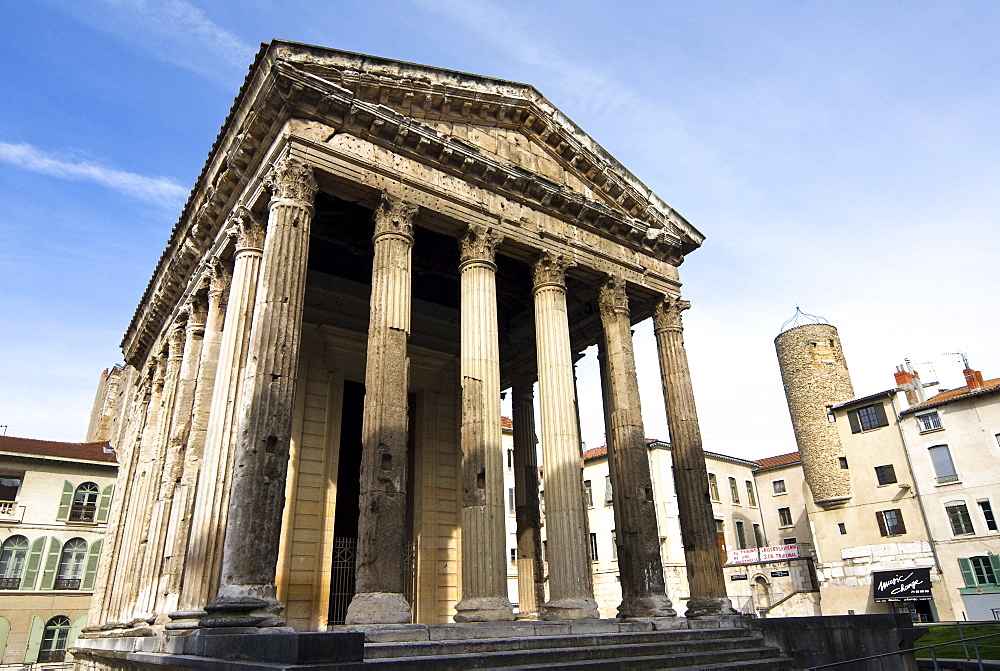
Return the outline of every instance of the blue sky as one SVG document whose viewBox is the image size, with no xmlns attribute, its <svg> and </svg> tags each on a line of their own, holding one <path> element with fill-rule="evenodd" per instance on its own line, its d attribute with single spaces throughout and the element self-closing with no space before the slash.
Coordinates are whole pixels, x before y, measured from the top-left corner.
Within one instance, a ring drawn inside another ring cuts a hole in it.
<svg viewBox="0 0 1000 671">
<path fill-rule="evenodd" d="M 468 2 L 449 0 L 302 2 L 90 1 L 7 2 L 0 32 L 3 102 L 0 106 L 0 358 L 5 374 L 0 390 L 0 423 L 9 435 L 62 440 L 83 440 L 98 375 L 122 357 L 117 346 L 260 42 L 281 38 L 531 83 L 708 237 L 680 268 L 692 309 L 686 315 L 686 336 L 706 449 L 754 459 L 795 449 L 772 342 L 797 305 L 838 325 L 858 396 L 891 387 L 894 368 L 908 356 L 925 377 L 952 387 L 962 384 L 959 350 L 988 378 L 1000 377 L 997 259 L 1000 170 L 1000 5 L 990 2 Z M 651 328 L 635 329 L 648 436 L 666 436 Z M 584 439 L 591 447 L 604 443 L 599 411 L 594 412 L 592 355 L 580 367 Z"/>
</svg>

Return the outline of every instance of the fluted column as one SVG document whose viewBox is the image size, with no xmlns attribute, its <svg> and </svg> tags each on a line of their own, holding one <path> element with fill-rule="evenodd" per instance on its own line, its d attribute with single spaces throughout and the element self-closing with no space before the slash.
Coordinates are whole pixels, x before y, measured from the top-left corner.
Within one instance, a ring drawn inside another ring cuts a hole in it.
<svg viewBox="0 0 1000 671">
<path fill-rule="evenodd" d="M 514 620 L 512 605 L 507 596 L 504 478 L 500 398 L 499 344 L 496 286 L 495 248 L 502 238 L 485 226 L 471 226 L 461 241 L 461 343 L 460 366 L 462 397 L 461 445 L 462 451 L 462 599 L 456 606 L 455 621 L 462 622 Z"/>
<path fill-rule="evenodd" d="M 618 609 L 618 617 L 660 617 L 677 615 L 666 595 L 659 549 L 659 540 L 648 455 L 642 418 L 625 281 L 612 275 L 600 287 L 599 304 L 603 329 L 604 360 L 601 373 L 607 378 L 607 395 L 610 405 L 605 415 L 611 420 L 607 427 L 610 477 L 612 486 L 619 569 L 623 599 Z"/>
<path fill-rule="evenodd" d="M 413 240 L 413 221 L 418 211 L 416 206 L 384 194 L 375 215 L 374 250 L 366 371 L 366 384 L 363 416 L 359 532 L 356 572 L 356 592 L 345 615 L 347 624 L 377 624 L 408 623 L 411 619 L 410 607 L 403 594 L 403 560 L 407 535 L 406 520 L 409 361 L 407 347 L 410 330 L 411 296 L 411 259 Z"/>
<path fill-rule="evenodd" d="M 546 253 L 533 264 L 534 298 L 542 437 L 550 599 L 543 607 L 542 618 L 548 620 L 564 620 L 597 618 L 599 614 L 593 592 L 588 553 L 587 522 L 581 482 L 582 458 L 575 400 L 575 385 L 566 301 L 565 270 L 570 264 L 560 255 Z"/>
<path fill-rule="evenodd" d="M 691 306 L 689 302 L 665 296 L 656 307 L 653 318 L 671 443 L 674 478 L 690 593 L 685 615 L 689 618 L 735 613 L 728 598 L 718 547 L 704 455 L 682 331 L 681 312 Z"/>
<path fill-rule="evenodd" d="M 538 613 L 544 601 L 544 569 L 541 547 L 538 468 L 536 451 L 537 441 L 534 413 L 533 378 L 518 376 L 513 379 L 512 397 L 515 500 L 519 613 L 523 615 Z"/>
<path fill-rule="evenodd" d="M 172 329 L 168 337 L 166 366 L 156 433 L 150 450 L 151 456 L 148 472 L 149 476 L 144 489 L 144 501 L 140 504 L 139 512 L 144 522 L 139 536 L 142 541 L 138 574 L 132 577 L 133 583 L 138 585 L 137 595 L 133 617 L 147 619 L 152 613 L 158 576 L 157 571 L 161 557 L 154 548 L 158 541 L 162 508 L 160 498 L 169 450 L 170 433 L 175 419 L 174 411 L 187 336 L 186 322 L 178 322 Z"/>
<path fill-rule="evenodd" d="M 251 330 L 245 381 L 238 413 L 237 443 L 223 550 L 221 579 L 218 594 L 206 607 L 209 615 L 201 620 L 201 626 L 278 626 L 284 623 L 275 594 L 275 579 L 292 421 L 292 410 L 300 347 L 310 231 L 317 185 L 311 167 L 293 157 L 279 159 L 264 180 L 271 193 L 269 216 Z"/>
<path fill-rule="evenodd" d="M 171 521 L 170 545 L 165 550 L 170 554 L 165 566 L 164 602 L 159 610 L 169 612 L 172 619 L 176 619 L 178 605 L 187 556 L 196 489 L 199 482 L 211 401 L 213 394 L 221 343 L 224 314 L 224 300 L 231 278 L 229 270 L 220 259 L 214 258 L 209 264 L 204 283 L 207 305 L 200 359 L 191 411 L 190 429 L 188 435 L 180 484 L 174 495 L 173 514 Z M 189 627 L 197 626 L 197 621 L 188 622 Z M 166 626 L 173 629 L 173 623 Z"/>
<path fill-rule="evenodd" d="M 192 532 L 189 539 L 177 620 L 204 615 L 203 606 L 216 595 L 220 579 L 235 448 L 236 413 L 244 376 L 264 241 L 264 227 L 251 211 L 241 206 L 234 213 L 231 225 L 236 241 L 233 270 L 226 307 L 204 444 L 203 456 L 192 515 Z"/>
</svg>

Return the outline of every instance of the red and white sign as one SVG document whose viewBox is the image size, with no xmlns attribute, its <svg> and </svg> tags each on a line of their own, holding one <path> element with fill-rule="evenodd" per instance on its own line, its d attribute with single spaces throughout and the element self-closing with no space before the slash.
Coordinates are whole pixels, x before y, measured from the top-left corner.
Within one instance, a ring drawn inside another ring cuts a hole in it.
<svg viewBox="0 0 1000 671">
<path fill-rule="evenodd" d="M 797 544 L 788 544 L 790 545 L 773 546 L 760 549 L 760 561 L 769 561 L 789 559 L 798 557 L 797 548 Z"/>
<path fill-rule="evenodd" d="M 758 551 L 755 547 L 754 548 L 746 549 L 733 550 L 729 552 L 729 564 L 743 564 L 754 563 L 758 561 Z"/>
</svg>

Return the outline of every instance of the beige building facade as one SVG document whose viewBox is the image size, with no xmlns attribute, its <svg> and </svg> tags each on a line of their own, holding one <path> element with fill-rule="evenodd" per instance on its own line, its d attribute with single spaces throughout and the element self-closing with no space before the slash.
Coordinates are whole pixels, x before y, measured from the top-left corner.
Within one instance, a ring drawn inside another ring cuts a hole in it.
<svg viewBox="0 0 1000 671">
<path fill-rule="evenodd" d="M 621 531 L 622 617 L 675 616 L 659 572 L 658 540 L 629 327 L 652 315 L 676 459 L 691 463 L 691 483 L 677 483 L 692 584 L 688 617 L 730 613 L 705 498 L 704 463 L 683 343 L 677 266 L 704 238 L 530 86 L 277 40 L 262 47 L 122 342 L 126 362 L 115 385 L 107 429 L 122 458 L 122 486 L 112 504 L 108 549 L 100 568 L 89 637 L 169 636 L 196 628 L 289 626 L 311 632 L 341 621 L 353 625 L 511 620 L 500 391 L 514 394 L 513 442 L 519 575 L 536 587 L 540 555 L 535 444 L 540 441 L 544 470 L 548 587 L 532 608 L 545 620 L 596 618 L 580 477 L 582 467 L 573 375 L 573 355 L 598 342 L 602 350 L 610 440 L 617 526 Z M 355 572 L 334 586 L 331 568 L 341 555 L 354 557 Z"/>
<path fill-rule="evenodd" d="M 67 652 L 85 626 L 93 592 L 116 476 L 116 455 L 106 442 L 66 443 L 0 436 L 0 663 L 12 665 L 70 661 L 73 656 Z"/>
</svg>

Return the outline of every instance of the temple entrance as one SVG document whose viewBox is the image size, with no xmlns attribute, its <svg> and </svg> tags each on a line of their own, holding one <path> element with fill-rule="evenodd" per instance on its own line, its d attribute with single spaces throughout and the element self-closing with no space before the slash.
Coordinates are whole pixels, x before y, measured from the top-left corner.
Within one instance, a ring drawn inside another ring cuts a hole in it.
<svg viewBox="0 0 1000 671">
<path fill-rule="evenodd" d="M 360 473 L 362 453 L 362 426 L 365 392 L 364 384 L 345 380 L 344 385 L 336 501 L 328 618 L 328 625 L 344 624 L 348 607 L 355 593 L 358 528 L 360 513 Z M 415 579 L 416 553 L 412 535 L 413 523 L 413 475 L 415 467 L 415 417 L 416 395 L 409 394 L 409 421 L 407 496 L 407 528 L 409 536 L 403 566 L 405 595 L 411 606 L 415 609 Z"/>
</svg>

